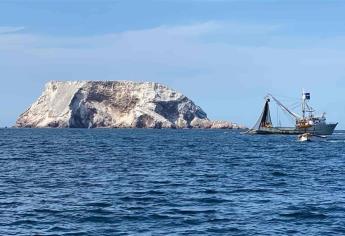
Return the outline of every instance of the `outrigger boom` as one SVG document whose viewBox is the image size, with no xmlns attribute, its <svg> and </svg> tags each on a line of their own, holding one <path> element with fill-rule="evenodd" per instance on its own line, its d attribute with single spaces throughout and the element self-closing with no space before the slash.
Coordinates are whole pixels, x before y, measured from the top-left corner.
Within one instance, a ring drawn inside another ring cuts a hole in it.
<svg viewBox="0 0 345 236">
<path fill-rule="evenodd" d="M 300 119 L 300 116 L 297 114 L 291 111 L 285 106 L 277 99 L 271 94 L 269 94 L 265 97 L 271 97 L 280 107 L 291 115 L 296 119 Z"/>
</svg>

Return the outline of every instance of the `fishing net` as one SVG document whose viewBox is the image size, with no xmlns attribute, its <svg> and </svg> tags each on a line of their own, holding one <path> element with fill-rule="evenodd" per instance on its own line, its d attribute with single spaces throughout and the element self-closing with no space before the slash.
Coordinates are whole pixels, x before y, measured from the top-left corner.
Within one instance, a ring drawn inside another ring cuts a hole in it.
<svg viewBox="0 0 345 236">
<path fill-rule="evenodd" d="M 263 110 L 258 120 L 255 125 L 252 129 L 255 130 L 260 130 L 260 128 L 266 127 L 264 128 L 272 127 L 272 122 L 270 112 L 269 104 L 270 100 L 268 98 L 265 103 L 264 109 Z"/>
</svg>

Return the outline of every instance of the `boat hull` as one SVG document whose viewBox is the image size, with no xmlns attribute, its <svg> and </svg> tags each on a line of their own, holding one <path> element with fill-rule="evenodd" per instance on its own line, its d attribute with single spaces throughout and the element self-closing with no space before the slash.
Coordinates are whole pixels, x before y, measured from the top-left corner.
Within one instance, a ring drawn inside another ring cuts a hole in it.
<svg viewBox="0 0 345 236">
<path fill-rule="evenodd" d="M 260 134 L 271 134 L 292 135 L 297 135 L 305 133 L 309 133 L 315 135 L 332 135 L 337 125 L 337 123 L 335 124 L 323 124 L 315 125 L 309 128 L 305 129 L 306 128 L 286 127 L 273 127 L 269 128 L 261 127 L 260 129 L 256 130 L 251 130 L 247 133 Z"/>
</svg>

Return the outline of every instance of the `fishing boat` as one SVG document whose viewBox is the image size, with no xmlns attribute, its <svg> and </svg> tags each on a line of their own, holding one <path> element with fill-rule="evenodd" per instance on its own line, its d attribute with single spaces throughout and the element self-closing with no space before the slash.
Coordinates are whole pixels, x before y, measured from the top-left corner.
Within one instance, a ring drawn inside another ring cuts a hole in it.
<svg viewBox="0 0 345 236">
<path fill-rule="evenodd" d="M 271 94 L 269 94 L 265 97 L 265 101 L 264 108 L 257 122 L 253 128 L 247 131 L 247 133 L 254 134 L 274 134 L 295 135 L 299 135 L 307 133 L 311 135 L 332 135 L 338 123 L 327 123 L 326 121 L 325 112 L 320 116 L 315 116 L 314 114 L 315 110 L 309 105 L 310 97 L 311 99 L 310 93 L 303 92 L 301 105 L 302 111 L 302 115 L 297 114 L 288 108 L 275 97 Z M 295 127 L 279 127 L 281 126 L 274 127 L 272 123 L 270 111 L 270 105 L 271 99 L 287 114 L 294 119 L 295 123 Z"/>
</svg>

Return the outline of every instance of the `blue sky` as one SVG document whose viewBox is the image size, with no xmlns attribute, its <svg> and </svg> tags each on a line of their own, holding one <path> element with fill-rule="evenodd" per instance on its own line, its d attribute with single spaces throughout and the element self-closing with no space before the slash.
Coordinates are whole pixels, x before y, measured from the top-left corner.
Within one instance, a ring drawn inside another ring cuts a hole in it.
<svg viewBox="0 0 345 236">
<path fill-rule="evenodd" d="M 345 84 L 345 1 L 261 0 L 213 0 L 163 0 L 149 1 L 66 0 L 0 1 L 0 126 L 9 126 L 14 124 L 17 116 L 27 108 L 41 93 L 45 83 L 50 80 L 129 80 L 161 82 L 184 93 L 205 110 L 210 118 L 229 120 L 250 126 L 254 124 L 262 108 L 264 95 L 269 92 L 281 98 L 292 97 L 299 98 L 302 88 L 312 92 L 312 103 L 317 110 L 327 112 L 328 121 L 340 121 L 340 128 L 345 128 L 345 98 L 344 94 Z"/>
</svg>

